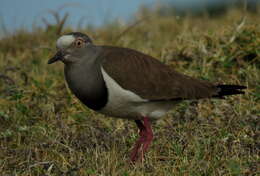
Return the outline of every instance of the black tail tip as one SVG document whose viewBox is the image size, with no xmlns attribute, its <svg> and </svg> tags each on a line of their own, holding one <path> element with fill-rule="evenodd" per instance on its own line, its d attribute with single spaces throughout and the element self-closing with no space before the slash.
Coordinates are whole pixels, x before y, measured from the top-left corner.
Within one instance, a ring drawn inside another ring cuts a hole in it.
<svg viewBox="0 0 260 176">
<path fill-rule="evenodd" d="M 237 89 L 246 89 L 247 87 L 246 86 L 238 85 L 217 85 L 217 88 L 224 89 L 230 89 L 228 90 Z"/>
<path fill-rule="evenodd" d="M 225 96 L 232 95 L 241 94 L 245 94 L 245 92 L 241 90 L 248 88 L 246 86 L 238 85 L 218 85 L 215 87 L 219 88 L 219 91 L 217 96 L 215 97 L 223 98 Z"/>
</svg>

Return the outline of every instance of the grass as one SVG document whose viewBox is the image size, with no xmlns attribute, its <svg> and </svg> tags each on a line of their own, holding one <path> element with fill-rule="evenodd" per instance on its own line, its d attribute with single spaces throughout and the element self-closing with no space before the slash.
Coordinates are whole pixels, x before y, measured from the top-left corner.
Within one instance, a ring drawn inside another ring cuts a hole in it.
<svg viewBox="0 0 260 176">
<path fill-rule="evenodd" d="M 124 25 L 116 22 L 97 29 L 89 28 L 81 30 L 91 36 L 97 44 L 106 44 L 133 48 L 155 57 L 179 71 L 192 76 L 220 83 L 248 85 L 245 95 L 229 97 L 225 100 L 213 100 L 185 101 L 173 109 L 165 118 L 154 123 L 155 138 L 144 162 L 132 166 L 128 162 L 130 150 L 137 137 L 137 129 L 134 123 L 130 121 L 105 117 L 86 108 L 68 91 L 65 84 L 62 64 L 47 65 L 47 60 L 55 53 L 55 41 L 58 37 L 55 26 L 48 30 L 36 29 L 32 32 L 20 31 L 13 35 L 0 40 L 0 173 L 4 176 L 9 176 L 77 175 L 81 176 L 110 175 L 130 176 L 139 175 L 228 175 L 256 175 L 260 172 L 259 168 L 260 82 L 260 32 L 259 15 L 253 15 L 247 14 L 247 18 L 242 22 L 242 12 L 232 10 L 225 16 L 213 19 L 205 17 L 189 17 L 177 19 L 169 16 L 162 17 L 150 12 L 150 18 L 129 29 Z M 143 18 L 144 14 L 140 13 L 136 17 Z M 68 27 L 63 33 L 71 31 Z"/>
</svg>

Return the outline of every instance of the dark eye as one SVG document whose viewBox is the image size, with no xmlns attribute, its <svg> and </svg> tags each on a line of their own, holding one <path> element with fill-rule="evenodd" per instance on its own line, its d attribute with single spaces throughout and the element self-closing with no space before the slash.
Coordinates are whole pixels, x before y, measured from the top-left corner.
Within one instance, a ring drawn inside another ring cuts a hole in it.
<svg viewBox="0 0 260 176">
<path fill-rule="evenodd" d="M 83 40 L 79 39 L 75 42 L 76 46 L 77 47 L 79 48 L 83 46 L 84 42 Z"/>
</svg>

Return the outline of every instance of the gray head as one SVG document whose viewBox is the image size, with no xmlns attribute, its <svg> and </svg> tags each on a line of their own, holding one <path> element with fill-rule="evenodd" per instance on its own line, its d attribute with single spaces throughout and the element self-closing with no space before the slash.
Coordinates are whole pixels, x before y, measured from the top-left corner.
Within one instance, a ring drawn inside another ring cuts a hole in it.
<svg viewBox="0 0 260 176">
<path fill-rule="evenodd" d="M 86 35 L 82 33 L 78 32 L 72 32 L 62 36 L 57 40 L 56 45 L 58 51 L 57 52 L 53 58 L 49 59 L 48 64 L 51 64 L 57 61 L 61 61 L 65 63 L 69 63 L 77 61 L 80 58 L 86 53 L 86 48 L 92 45 L 93 45 L 92 40 Z"/>
</svg>

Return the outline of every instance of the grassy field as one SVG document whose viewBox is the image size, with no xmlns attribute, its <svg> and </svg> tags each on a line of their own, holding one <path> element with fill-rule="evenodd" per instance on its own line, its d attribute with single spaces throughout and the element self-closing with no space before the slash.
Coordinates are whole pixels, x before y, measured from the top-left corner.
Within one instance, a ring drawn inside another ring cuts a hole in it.
<svg viewBox="0 0 260 176">
<path fill-rule="evenodd" d="M 203 176 L 212 175 L 255 175 L 260 174 L 259 162 L 260 146 L 260 30 L 259 15 L 246 14 L 232 9 L 227 15 L 218 18 L 198 17 L 177 18 L 168 16 L 162 17 L 154 13 L 144 12 L 136 15 L 137 19 L 145 18 L 132 27 L 116 22 L 109 24 L 97 29 L 89 27 L 81 31 L 92 37 L 95 43 L 127 47 L 136 49 L 155 57 L 179 71 L 191 76 L 220 83 L 248 85 L 245 95 L 241 95 L 229 97 L 225 100 L 212 100 L 186 101 L 177 106 L 163 119 L 153 124 L 155 138 L 144 162 L 133 165 L 128 164 L 129 153 L 137 137 L 137 128 L 132 121 L 110 118 L 96 113 L 84 107 L 68 90 L 65 84 L 62 63 L 47 65 L 47 61 L 55 52 L 55 41 L 58 37 L 58 26 L 51 26 L 47 29 L 36 29 L 32 32 L 20 31 L 13 35 L 0 40 L 0 176 L 24 176 L 65 175 L 90 176 L 105 175 L 119 176 L 152 175 L 157 176 L 186 175 Z M 71 28 L 65 28 L 62 33 L 70 32 Z"/>
</svg>

